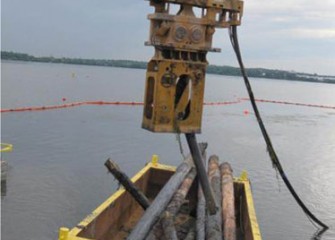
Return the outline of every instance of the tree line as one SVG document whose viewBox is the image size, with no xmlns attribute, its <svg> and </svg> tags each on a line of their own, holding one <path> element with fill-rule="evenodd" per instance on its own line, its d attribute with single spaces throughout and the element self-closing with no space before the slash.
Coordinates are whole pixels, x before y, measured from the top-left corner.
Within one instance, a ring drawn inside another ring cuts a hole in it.
<svg viewBox="0 0 335 240">
<path fill-rule="evenodd" d="M 1 51 L 1 59 L 5 60 L 22 61 L 40 62 L 57 63 L 69 64 L 88 65 L 99 66 L 118 67 L 127 68 L 146 69 L 147 63 L 142 61 L 124 60 L 91 59 L 75 58 L 56 58 L 51 56 L 49 57 L 38 57 L 23 53 L 19 53 L 8 51 Z M 249 77 L 279 79 L 299 81 L 320 82 L 331 83 L 335 83 L 335 76 L 323 76 L 315 74 L 310 74 L 279 70 L 275 70 L 260 68 L 248 68 L 247 71 Z M 242 76 L 239 68 L 229 66 L 225 66 L 209 65 L 207 69 L 207 73 L 213 74 L 233 76 Z"/>
</svg>

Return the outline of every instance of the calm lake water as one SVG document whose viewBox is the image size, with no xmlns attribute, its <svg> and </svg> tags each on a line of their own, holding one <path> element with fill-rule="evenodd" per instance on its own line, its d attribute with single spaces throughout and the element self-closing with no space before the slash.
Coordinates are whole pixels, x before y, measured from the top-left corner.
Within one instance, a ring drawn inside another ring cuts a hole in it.
<svg viewBox="0 0 335 240">
<path fill-rule="evenodd" d="M 10 167 L 7 178 L 6 193 L 1 199 L 1 218 L 2 240 L 32 239 L 36 240 L 57 239 L 59 226 L 73 227 L 116 190 L 117 184 L 107 172 L 103 164 L 108 157 L 118 162 L 121 168 L 131 176 L 144 166 L 153 154 L 158 154 L 162 163 L 177 165 L 182 161 L 175 135 L 171 134 L 155 134 L 141 129 L 142 107 L 128 106 L 82 106 L 74 108 L 35 112 L 5 113 L 1 115 L 1 141 L 14 144 L 14 152 L 3 154 Z M 252 111 L 249 101 L 244 103 L 226 106 L 208 106 L 204 108 L 202 133 L 197 140 L 209 142 L 208 155 L 217 153 L 222 161 L 230 161 L 237 177 L 243 169 L 247 170 L 251 179 L 256 211 L 263 239 L 279 240 L 288 239 L 292 240 L 311 239 L 316 230 L 298 206 L 282 182 L 278 179 L 267 154 L 264 142 L 253 114 L 245 115 L 244 110 Z M 266 103 L 258 104 L 278 155 L 289 178 L 301 197 L 314 214 L 331 227 L 325 234 L 321 240 L 335 240 L 335 110 Z M 2 62 L 2 108 L 8 108 L 62 104 L 62 98 L 66 98 L 66 102 L 99 100 L 112 101 L 143 101 L 145 71 L 141 70 L 101 67 L 37 63 Z M 335 106 L 335 85 L 327 84 L 283 81 L 264 79 L 252 79 L 256 98 L 328 105 Z M 241 78 L 224 76 L 208 75 L 206 81 L 205 101 L 231 101 L 247 95 Z M 184 151 L 187 147 L 183 138 Z"/>
</svg>

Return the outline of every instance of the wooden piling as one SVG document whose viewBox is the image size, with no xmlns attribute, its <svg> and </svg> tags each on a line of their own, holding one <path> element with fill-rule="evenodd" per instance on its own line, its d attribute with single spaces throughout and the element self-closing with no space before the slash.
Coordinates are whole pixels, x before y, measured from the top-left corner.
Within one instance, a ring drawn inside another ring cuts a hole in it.
<svg viewBox="0 0 335 240">
<path fill-rule="evenodd" d="M 117 164 L 110 159 L 108 159 L 105 163 L 105 165 L 108 170 L 124 187 L 134 198 L 141 206 L 144 210 L 148 208 L 150 204 L 149 200 L 147 198 L 143 193 L 143 192 L 138 189 L 131 181 L 127 175 L 121 171 Z"/>
<path fill-rule="evenodd" d="M 178 239 L 185 239 L 189 233 L 191 228 L 194 228 L 195 226 L 196 221 L 195 218 L 194 218 L 188 214 L 179 213 L 176 217 L 175 222 L 175 227 L 176 225 Z"/>
<path fill-rule="evenodd" d="M 196 169 L 194 168 L 192 168 L 190 172 L 189 172 L 177 191 L 174 195 L 171 201 L 167 207 L 166 210 L 167 211 L 173 216 L 175 217 L 183 203 L 184 203 L 186 197 L 189 191 L 196 176 Z"/>
<path fill-rule="evenodd" d="M 198 196 L 196 220 L 195 233 L 196 231 L 196 239 L 199 240 L 205 240 L 205 232 L 206 212 L 206 204 L 205 200 L 200 181 L 198 181 Z M 201 154 L 202 154 L 202 160 L 205 166 L 206 158 L 206 153 L 207 143 L 199 143 L 199 148 L 204 149 Z"/>
<path fill-rule="evenodd" d="M 189 231 L 184 240 L 192 240 L 196 239 L 196 230 L 194 225 L 190 227 Z"/>
<path fill-rule="evenodd" d="M 185 178 L 180 186 L 172 198 L 166 209 L 166 212 L 174 219 L 180 208 L 184 202 L 188 192 L 190 188 L 191 187 L 196 175 L 196 169 L 192 168 Z M 163 235 L 162 227 L 164 230 L 164 225 L 169 225 L 169 223 L 164 223 L 164 221 L 168 220 L 170 220 L 165 217 L 162 217 L 160 221 L 155 224 L 153 228 L 150 232 L 148 238 L 147 236 L 147 240 L 160 239 L 162 238 L 162 233 Z M 192 161 L 192 158 L 190 154 L 188 157 L 187 155 L 186 161 Z"/>
<path fill-rule="evenodd" d="M 166 240 L 178 240 L 176 229 L 174 223 L 174 217 L 170 212 L 166 211 L 163 213 L 163 217 L 161 219 L 161 224 L 163 231 L 165 239 Z M 163 239 L 161 238 L 156 238 L 159 239 Z"/>
<path fill-rule="evenodd" d="M 188 173 L 192 167 L 192 163 L 188 161 L 184 161 L 181 165 L 179 165 L 175 172 L 156 197 L 149 207 L 145 212 L 127 239 L 130 240 L 142 240 L 146 238 L 150 230 L 153 226 L 159 219 L 162 213 L 165 209 L 178 188 L 185 178 Z"/>
<path fill-rule="evenodd" d="M 222 213 L 223 225 L 222 225 L 224 232 L 223 237 L 224 235 L 224 240 L 236 240 L 236 225 L 235 214 L 234 193 L 234 189 L 232 169 L 229 163 L 222 163 L 220 166 L 221 177 L 222 199 Z"/>
<path fill-rule="evenodd" d="M 222 239 L 222 225 L 221 202 L 222 198 L 221 193 L 221 182 L 219 166 L 219 160 L 218 156 L 214 155 L 213 155 L 209 158 L 208 165 L 208 176 L 211 187 L 212 188 L 215 199 L 218 204 L 219 208 L 215 215 L 207 215 L 206 228 L 206 239 L 209 240 L 215 240 Z"/>
</svg>

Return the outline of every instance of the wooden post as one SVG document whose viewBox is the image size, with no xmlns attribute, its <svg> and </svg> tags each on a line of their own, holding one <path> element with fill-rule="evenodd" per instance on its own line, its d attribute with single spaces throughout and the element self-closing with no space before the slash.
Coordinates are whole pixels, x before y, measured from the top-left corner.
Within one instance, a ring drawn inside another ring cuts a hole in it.
<svg viewBox="0 0 335 240">
<path fill-rule="evenodd" d="M 196 169 L 194 168 L 192 168 L 190 172 L 189 172 L 177 191 L 174 195 L 171 201 L 167 207 L 166 210 L 167 211 L 174 217 L 175 217 L 179 210 L 182 205 L 183 204 L 188 192 L 191 187 L 194 180 L 196 176 Z"/>
<path fill-rule="evenodd" d="M 216 155 L 212 155 L 209 159 L 208 164 L 208 175 L 210 184 L 213 190 L 214 196 L 217 202 L 221 206 L 221 202 L 222 198 L 221 193 L 221 183 L 219 167 L 219 159 Z M 206 227 L 206 239 L 211 240 L 223 239 L 222 238 L 222 225 L 221 208 L 220 206 L 219 209 L 214 215 L 209 215 L 207 216 Z"/>
<path fill-rule="evenodd" d="M 176 192 L 167 207 L 166 210 L 173 220 L 181 207 L 194 180 L 196 175 L 196 171 L 193 167 L 190 172 L 189 172 L 177 191 Z M 167 220 L 171 220 L 164 217 L 162 217 L 160 221 L 155 224 L 153 228 L 150 232 L 148 238 L 147 236 L 147 240 L 160 239 L 162 238 L 163 231 L 165 233 L 164 226 L 165 225 L 169 226 L 169 223 L 163 223 Z M 186 159 L 186 161 L 192 161 L 192 157 L 189 155 Z"/>
<path fill-rule="evenodd" d="M 149 200 L 147 198 L 131 181 L 127 175 L 120 170 L 117 164 L 110 159 L 108 159 L 105 163 L 106 168 L 107 168 L 112 175 L 117 179 L 134 198 L 142 207 L 144 210 L 148 208 L 150 204 Z"/>
<path fill-rule="evenodd" d="M 178 239 L 185 239 L 189 232 L 191 228 L 194 228 L 195 226 L 196 221 L 195 218 L 194 218 L 188 214 L 182 213 L 178 213 L 178 214 L 175 219 L 175 227 L 176 225 Z"/>
<path fill-rule="evenodd" d="M 194 225 L 192 225 L 189 230 L 189 231 L 184 240 L 192 240 L 196 239 L 196 231 Z"/>
<path fill-rule="evenodd" d="M 170 212 L 166 211 L 163 213 L 163 217 L 161 219 L 161 225 L 164 233 L 165 239 L 166 240 L 178 240 L 176 229 L 174 223 L 174 217 Z M 157 239 L 161 239 L 163 238 L 159 238 Z"/>
<path fill-rule="evenodd" d="M 221 176 L 222 198 L 222 211 L 223 225 L 224 233 L 223 235 L 225 240 L 236 240 L 236 231 L 235 212 L 234 191 L 233 176 L 232 172 L 233 172 L 231 167 L 228 163 L 224 163 L 220 165 Z"/>
<path fill-rule="evenodd" d="M 178 188 L 192 167 L 192 163 L 188 161 L 184 161 L 181 165 L 179 165 L 175 172 L 156 197 L 149 207 L 145 212 L 135 227 L 130 234 L 127 239 L 130 240 L 142 240 L 146 238 L 150 230 L 157 221 L 159 220 L 160 216 L 165 209 L 175 192 Z"/>
<path fill-rule="evenodd" d="M 205 200 L 200 181 L 198 181 L 198 198 L 197 205 L 196 224 L 195 230 L 196 232 L 196 239 L 199 240 L 205 240 L 205 228 L 206 214 L 206 210 L 205 206 L 206 204 Z M 202 160 L 204 164 L 206 161 L 206 153 L 207 143 L 199 143 L 199 147 L 203 145 L 204 146 L 200 149 L 204 149 L 202 152 Z"/>
</svg>

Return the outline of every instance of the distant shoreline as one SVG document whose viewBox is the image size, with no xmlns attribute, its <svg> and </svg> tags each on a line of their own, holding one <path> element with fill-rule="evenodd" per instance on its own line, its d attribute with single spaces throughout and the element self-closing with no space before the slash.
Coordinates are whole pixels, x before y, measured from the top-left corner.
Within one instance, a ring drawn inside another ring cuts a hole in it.
<svg viewBox="0 0 335 240">
<path fill-rule="evenodd" d="M 91 59 L 71 58 L 40 57 L 36 57 L 28 54 L 4 51 L 1 51 L 1 59 L 4 60 L 20 61 L 37 62 L 56 63 L 71 64 L 82 65 L 97 66 L 118 67 L 125 68 L 146 69 L 147 63 L 142 61 L 124 60 Z M 335 84 L 335 76 L 329 76 L 314 74 L 301 73 L 289 71 L 279 70 L 275 70 L 260 68 L 248 68 L 247 71 L 249 77 L 260 78 L 273 79 L 295 81 L 313 82 L 324 83 L 330 83 Z M 207 73 L 212 74 L 231 76 L 241 76 L 240 69 L 235 67 L 225 66 L 209 65 L 207 68 Z"/>
</svg>

